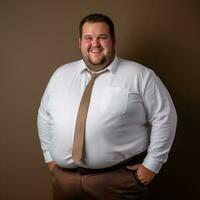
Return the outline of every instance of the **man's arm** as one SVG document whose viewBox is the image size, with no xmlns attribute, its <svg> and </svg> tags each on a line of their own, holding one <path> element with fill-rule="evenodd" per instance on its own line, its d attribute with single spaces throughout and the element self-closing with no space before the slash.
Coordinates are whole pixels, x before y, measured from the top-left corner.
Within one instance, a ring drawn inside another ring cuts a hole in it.
<svg viewBox="0 0 200 200">
<path fill-rule="evenodd" d="M 153 71 L 150 71 L 146 84 L 143 96 L 143 100 L 148 122 L 151 126 L 150 137 L 150 142 L 147 151 L 147 155 L 144 160 L 142 164 L 148 169 L 155 173 L 159 172 L 161 168 L 163 163 L 167 162 L 169 152 L 174 139 L 175 135 L 177 120 L 177 116 L 175 108 L 172 100 L 169 93 L 164 85 L 161 81 L 155 74 Z"/>
<path fill-rule="evenodd" d="M 50 93 L 50 88 L 49 83 L 42 97 L 40 105 L 38 112 L 37 120 L 37 124 L 38 132 L 42 150 L 43 152 L 44 159 L 48 166 L 50 170 L 53 169 L 53 163 L 54 163 L 50 153 L 50 149 L 51 139 L 52 141 L 51 135 L 49 132 L 49 124 L 50 118 L 48 110 L 48 104 Z M 48 82 L 50 83 L 50 81 Z"/>
<path fill-rule="evenodd" d="M 166 162 L 168 157 L 169 152 L 174 139 L 176 127 L 177 119 L 176 111 L 170 96 L 167 90 L 163 84 L 157 76 L 151 71 L 146 79 L 145 86 L 143 92 L 143 101 L 147 117 L 148 123 L 151 123 L 150 142 L 147 151 L 147 155 L 144 160 L 142 164 L 137 164 L 132 166 L 128 166 L 129 169 L 135 170 L 139 180 L 145 185 L 149 184 L 151 182 L 162 166 L 162 164 Z"/>
</svg>

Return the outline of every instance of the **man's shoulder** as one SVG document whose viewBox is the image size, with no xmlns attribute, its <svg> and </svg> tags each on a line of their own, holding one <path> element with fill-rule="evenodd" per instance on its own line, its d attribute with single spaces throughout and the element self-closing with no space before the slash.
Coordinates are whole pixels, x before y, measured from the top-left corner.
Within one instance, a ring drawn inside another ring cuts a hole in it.
<svg viewBox="0 0 200 200">
<path fill-rule="evenodd" d="M 83 62 L 83 60 L 81 59 L 79 60 L 77 60 L 72 62 L 66 63 L 57 68 L 55 72 L 57 73 L 61 73 L 65 71 L 71 71 L 69 70 L 74 71 L 75 71 L 79 69 Z"/>
<path fill-rule="evenodd" d="M 72 75 L 78 72 L 79 71 L 81 71 L 81 69 L 83 66 L 83 60 L 78 60 L 76 61 L 70 62 L 62 65 L 55 70 L 52 75 L 50 79 L 50 81 L 55 83 L 56 82 L 61 82 L 63 80 L 70 79 L 70 77 L 74 76 Z"/>
<path fill-rule="evenodd" d="M 81 69 L 83 65 L 83 60 L 81 60 L 83 59 L 67 63 L 60 66 L 54 71 L 52 76 L 60 76 L 73 73 L 77 71 L 81 70 Z"/>
<path fill-rule="evenodd" d="M 142 64 L 141 63 L 126 59 L 122 58 L 118 58 L 119 60 L 119 67 L 120 65 L 119 70 L 121 67 L 122 71 L 124 69 L 130 72 L 133 71 L 131 72 L 138 73 L 150 73 L 152 70 L 148 67 L 147 67 Z"/>
<path fill-rule="evenodd" d="M 135 69 L 140 70 L 145 70 L 149 71 L 151 69 L 147 67 L 140 63 L 135 61 L 122 58 L 119 58 L 119 64 L 125 67 L 127 67 L 131 69 L 133 69 L 137 70 Z"/>
</svg>

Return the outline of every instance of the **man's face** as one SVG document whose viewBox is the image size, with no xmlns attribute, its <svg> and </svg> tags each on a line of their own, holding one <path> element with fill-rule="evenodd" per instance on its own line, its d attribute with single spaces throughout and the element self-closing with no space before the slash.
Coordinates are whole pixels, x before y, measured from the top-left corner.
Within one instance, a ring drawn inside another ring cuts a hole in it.
<svg viewBox="0 0 200 200">
<path fill-rule="evenodd" d="M 94 71 L 98 71 L 104 68 L 111 63 L 114 57 L 115 53 L 115 43 L 110 34 L 108 25 L 104 22 L 100 22 L 92 23 L 87 22 L 83 25 L 82 32 L 82 36 L 79 41 L 79 45 L 83 59 L 88 67 L 89 68 Z"/>
</svg>

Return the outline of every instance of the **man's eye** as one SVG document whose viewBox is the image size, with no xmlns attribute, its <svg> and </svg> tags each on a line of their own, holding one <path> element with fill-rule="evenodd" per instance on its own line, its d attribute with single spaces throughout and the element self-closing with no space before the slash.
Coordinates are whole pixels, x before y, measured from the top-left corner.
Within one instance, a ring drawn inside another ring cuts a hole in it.
<svg viewBox="0 0 200 200">
<path fill-rule="evenodd" d="M 89 41 L 93 39 L 91 37 L 87 37 L 86 36 L 85 40 Z"/>
<path fill-rule="evenodd" d="M 100 39 L 107 39 L 107 37 L 105 36 L 101 36 Z"/>
</svg>

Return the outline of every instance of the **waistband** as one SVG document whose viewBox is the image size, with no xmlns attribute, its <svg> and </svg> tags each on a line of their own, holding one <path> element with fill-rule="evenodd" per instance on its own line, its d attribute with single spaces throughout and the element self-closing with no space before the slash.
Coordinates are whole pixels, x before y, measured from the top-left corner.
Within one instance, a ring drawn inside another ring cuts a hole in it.
<svg viewBox="0 0 200 200">
<path fill-rule="evenodd" d="M 144 152 L 143 152 L 130 158 L 119 163 L 110 167 L 97 169 L 94 169 L 79 167 L 71 169 L 67 168 L 63 168 L 59 166 L 57 166 L 59 169 L 69 172 L 79 173 L 83 175 L 91 174 L 102 173 L 103 173 L 116 170 L 120 168 L 125 166 L 134 164 L 141 163 L 145 157 L 147 153 L 146 151 Z"/>
</svg>

